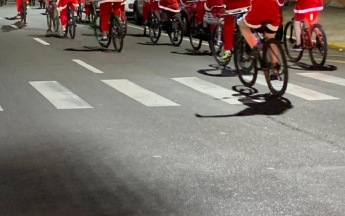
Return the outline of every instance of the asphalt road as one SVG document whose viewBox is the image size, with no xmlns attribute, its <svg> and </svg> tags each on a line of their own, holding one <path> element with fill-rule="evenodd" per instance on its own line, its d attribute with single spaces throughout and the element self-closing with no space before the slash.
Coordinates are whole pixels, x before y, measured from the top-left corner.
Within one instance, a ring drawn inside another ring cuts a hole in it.
<svg viewBox="0 0 345 216">
<path fill-rule="evenodd" d="M 344 131 L 345 105 L 345 54 L 332 50 L 326 67 L 319 71 L 291 65 L 288 92 L 282 99 L 275 99 L 265 96 L 268 91 L 267 86 L 258 84 L 251 90 L 261 102 L 245 99 L 238 99 L 239 92 L 248 89 L 242 86 L 234 71 L 214 69 L 214 59 L 206 53 L 196 55 L 189 51 L 190 44 L 187 40 L 179 47 L 171 47 L 167 36 L 163 36 L 159 45 L 148 45 L 149 39 L 141 36 L 142 32 L 138 26 L 130 25 L 122 54 L 100 49 L 90 28 L 85 25 L 78 25 L 76 40 L 44 37 L 46 26 L 45 17 L 39 14 L 42 10 L 29 9 L 28 24 L 25 28 L 17 29 L 11 26 L 14 22 L 3 18 L 15 14 L 14 4 L 0 8 L 0 57 L 0 137 L 0 215 L 54 215 L 86 216 L 91 215 L 199 216 L 203 215 L 270 216 L 284 215 L 319 216 L 345 216 L 345 135 Z M 305 63 L 310 64 L 306 54 Z"/>
</svg>

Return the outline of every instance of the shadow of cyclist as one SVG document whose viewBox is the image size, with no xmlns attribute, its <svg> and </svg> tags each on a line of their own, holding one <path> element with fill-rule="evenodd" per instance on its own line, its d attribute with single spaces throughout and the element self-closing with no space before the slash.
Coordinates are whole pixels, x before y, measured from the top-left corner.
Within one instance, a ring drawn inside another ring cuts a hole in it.
<svg viewBox="0 0 345 216">
<path fill-rule="evenodd" d="M 208 66 L 211 67 L 206 69 L 201 69 L 197 71 L 199 73 L 203 75 L 214 77 L 234 77 L 238 75 L 235 71 L 236 70 L 232 70 L 230 67 L 226 66 L 220 66 L 216 64 L 212 64 Z"/>
<path fill-rule="evenodd" d="M 248 88 L 241 86 L 235 86 L 231 89 L 246 97 L 239 99 L 244 105 L 248 106 L 247 108 L 239 112 L 233 114 L 221 115 L 211 115 L 207 116 L 199 114 L 195 114 L 196 117 L 201 118 L 219 118 L 234 117 L 238 117 L 258 115 L 280 115 L 284 113 L 289 109 L 294 108 L 290 101 L 286 98 L 282 97 L 276 97 L 270 94 L 256 94 L 258 91 L 254 88 Z M 263 102 L 253 102 L 259 100 Z"/>
</svg>

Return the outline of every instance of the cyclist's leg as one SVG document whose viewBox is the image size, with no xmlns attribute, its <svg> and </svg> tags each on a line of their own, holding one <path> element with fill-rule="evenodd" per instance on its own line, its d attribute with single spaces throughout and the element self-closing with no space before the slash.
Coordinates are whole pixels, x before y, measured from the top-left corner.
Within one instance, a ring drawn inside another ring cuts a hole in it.
<svg viewBox="0 0 345 216">
<path fill-rule="evenodd" d="M 199 2 L 196 2 L 196 9 L 197 17 L 197 21 L 199 25 L 199 27 L 201 27 L 203 23 L 203 18 L 206 11 L 205 6 L 206 8 L 206 2 L 201 1 L 197 1 Z"/>
<path fill-rule="evenodd" d="M 14 18 L 20 19 L 21 18 L 22 4 L 23 0 L 17 0 L 16 3 L 17 13 L 18 13 L 16 17 Z"/>
<path fill-rule="evenodd" d="M 235 26 L 235 21 L 233 16 L 226 16 L 224 19 L 223 38 L 224 46 L 224 50 L 225 52 L 222 58 L 224 58 L 225 59 L 230 57 L 231 55 L 231 51 L 233 48 L 233 41 Z"/>
<path fill-rule="evenodd" d="M 296 44 L 293 46 L 292 50 L 296 51 L 300 51 L 302 50 L 301 45 L 301 20 L 302 22 L 305 18 L 305 14 L 294 13 L 294 27 L 296 40 Z"/>
<path fill-rule="evenodd" d="M 121 8 L 122 7 L 121 2 L 114 2 L 113 4 L 112 11 L 114 15 L 115 16 L 119 18 L 121 20 L 120 18 L 121 16 L 122 11 Z"/>
<path fill-rule="evenodd" d="M 144 23 L 142 24 L 146 25 L 149 17 L 150 9 L 150 3 L 148 1 L 144 1 L 142 11 L 143 19 Z"/>
<path fill-rule="evenodd" d="M 151 10 L 153 10 L 157 18 L 158 22 L 162 22 L 161 21 L 160 9 L 158 5 L 158 1 L 154 0 L 152 1 L 151 2 Z"/>
<path fill-rule="evenodd" d="M 101 28 L 103 36 L 103 37 L 101 40 L 101 42 L 107 43 L 108 42 L 109 26 L 109 17 L 111 9 L 111 2 L 104 2 L 100 4 L 100 16 Z"/>
<path fill-rule="evenodd" d="M 60 19 L 62 30 L 62 32 L 65 36 L 66 34 L 67 18 L 67 4 L 66 7 L 62 8 L 60 12 Z"/>
</svg>

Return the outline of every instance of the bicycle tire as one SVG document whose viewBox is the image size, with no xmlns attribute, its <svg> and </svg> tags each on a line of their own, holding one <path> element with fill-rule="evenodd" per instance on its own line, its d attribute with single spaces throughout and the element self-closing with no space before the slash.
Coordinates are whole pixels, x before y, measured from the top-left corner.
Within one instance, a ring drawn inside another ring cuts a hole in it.
<svg viewBox="0 0 345 216">
<path fill-rule="evenodd" d="M 254 69 L 254 65 L 256 65 L 256 60 L 251 60 L 251 63 L 249 67 L 242 67 L 241 62 L 242 64 L 242 59 L 246 51 L 245 48 L 250 45 L 248 45 L 245 39 L 242 35 L 238 33 L 235 37 L 234 52 L 234 64 L 240 80 L 243 85 L 247 87 L 252 87 L 255 83 L 257 78 L 258 72 L 258 70 L 256 66 Z M 248 80 L 244 77 L 251 72 L 253 69 L 253 77 L 247 81 Z"/>
<path fill-rule="evenodd" d="M 180 46 L 183 40 L 184 33 L 183 26 L 182 22 L 180 18 L 176 16 L 175 16 L 171 18 L 170 25 L 172 31 L 173 29 L 173 25 L 175 22 L 178 29 L 178 32 L 180 32 L 181 37 L 179 38 L 177 42 L 173 40 L 172 33 L 174 32 L 170 31 L 168 34 L 170 40 L 173 46 Z"/>
<path fill-rule="evenodd" d="M 289 50 L 288 45 L 289 42 L 293 42 L 293 36 L 294 26 L 292 21 L 288 21 L 284 28 L 284 34 L 283 38 L 284 48 L 286 53 L 288 57 L 291 62 L 295 63 L 300 61 L 303 55 L 303 49 L 300 51 L 296 58 L 295 58 L 289 53 L 292 52 L 298 53 L 295 51 Z M 303 44 L 302 40 L 303 40 L 301 36 L 301 41 Z M 286 35 L 289 33 L 290 33 L 290 35 Z"/>
<path fill-rule="evenodd" d="M 310 31 L 311 33 L 317 28 L 318 28 L 322 36 L 323 44 L 324 44 L 323 49 L 323 56 L 321 62 L 322 63 L 317 63 L 313 55 L 313 49 L 310 49 L 309 52 L 310 57 L 311 61 L 314 66 L 324 66 L 324 64 L 325 64 L 328 52 L 328 46 L 327 41 L 326 34 L 321 24 L 316 23 L 311 26 Z M 313 34 L 309 34 L 311 35 Z"/>
<path fill-rule="evenodd" d="M 121 21 L 124 35 L 123 36 L 124 38 L 127 34 L 128 25 L 126 13 L 124 11 L 121 16 L 123 17 L 120 19 L 124 19 L 122 20 Z"/>
<path fill-rule="evenodd" d="M 114 17 L 113 20 L 111 28 L 111 36 L 115 50 L 118 52 L 121 52 L 123 48 L 124 38 L 124 34 L 121 21 L 116 17 Z M 116 39 L 119 39 L 119 44 L 116 43 Z"/>
<path fill-rule="evenodd" d="M 195 27 L 195 25 L 197 22 L 198 24 L 197 19 L 195 12 L 191 17 L 190 19 L 189 26 L 189 37 L 190 43 L 194 51 L 199 51 L 202 45 L 202 38 L 200 34 L 198 40 L 200 40 L 196 43 L 197 45 L 196 47 L 193 43 L 193 39 L 194 39 L 193 35 L 195 35 L 196 31 L 200 30 L 197 28 L 199 27 Z M 197 40 L 196 37 L 195 39 Z"/>
<path fill-rule="evenodd" d="M 60 23 L 58 10 L 57 9 L 55 5 L 52 10 L 53 16 L 51 17 L 52 21 L 53 28 L 54 32 L 58 32 L 59 30 Z"/>
<path fill-rule="evenodd" d="M 21 22 L 24 26 L 26 23 L 26 19 L 27 11 L 26 13 L 27 10 L 26 5 L 27 7 L 26 2 L 27 1 L 23 1 L 22 3 L 21 18 Z"/>
<path fill-rule="evenodd" d="M 162 27 L 158 25 L 157 19 L 156 17 L 152 17 L 151 20 L 149 28 L 149 36 L 152 43 L 157 43 L 161 35 Z M 156 29 L 158 29 L 158 33 L 152 32 Z"/>
<path fill-rule="evenodd" d="M 221 56 L 219 56 L 221 52 L 223 49 L 223 41 L 221 45 L 220 45 L 218 50 L 217 51 L 215 47 L 215 43 L 214 39 L 217 38 L 217 43 L 218 41 L 218 37 L 216 37 L 219 32 L 220 31 L 222 42 L 223 40 L 223 36 L 222 32 L 223 26 L 221 23 L 219 23 L 211 30 L 211 34 L 209 40 L 209 46 L 212 54 L 218 65 L 223 66 L 225 66 L 229 64 L 231 60 L 231 57 L 225 60 L 221 59 Z"/>
<path fill-rule="evenodd" d="M 74 39 L 76 34 L 76 21 L 74 15 L 74 13 L 70 6 L 68 6 L 68 10 L 67 14 L 68 12 L 67 20 L 68 32 L 70 36 L 71 39 Z"/>
<path fill-rule="evenodd" d="M 97 25 L 98 21 L 98 19 L 100 19 L 99 14 L 97 13 L 96 13 L 93 25 L 94 30 L 94 34 L 98 43 L 101 47 L 108 48 L 111 42 L 111 38 L 109 36 L 108 39 L 107 45 L 106 43 L 105 45 L 101 43 L 100 44 L 99 35 L 102 37 L 101 24 L 100 20 L 99 20 L 100 25 Z M 101 32 L 100 33 L 100 34 L 97 33 Z"/>
<path fill-rule="evenodd" d="M 82 6 L 79 2 L 79 4 L 77 8 L 77 20 L 75 21 L 80 22 L 82 21 Z"/>
<path fill-rule="evenodd" d="M 265 68 L 264 72 L 266 81 L 269 89 L 271 93 L 275 96 L 282 96 L 285 92 L 287 88 L 289 76 L 288 75 L 288 66 L 286 56 L 284 51 L 281 45 L 281 42 L 276 40 L 277 39 L 270 39 L 265 42 L 263 50 L 263 56 L 265 63 Z M 284 77 L 283 84 L 282 88 L 278 91 L 275 89 L 271 82 L 271 80 L 269 71 L 268 67 L 266 70 L 267 65 L 269 65 L 271 64 L 267 62 L 267 56 L 269 48 L 271 44 L 274 44 L 277 48 L 277 49 L 280 54 L 282 60 L 282 64 L 281 66 L 283 69 L 283 73 Z"/>
</svg>

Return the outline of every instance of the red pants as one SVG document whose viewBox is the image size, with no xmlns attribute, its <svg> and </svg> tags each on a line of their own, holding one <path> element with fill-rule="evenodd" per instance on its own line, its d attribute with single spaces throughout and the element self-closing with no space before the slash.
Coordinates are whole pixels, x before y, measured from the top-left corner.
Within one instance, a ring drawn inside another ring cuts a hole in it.
<svg viewBox="0 0 345 216">
<path fill-rule="evenodd" d="M 199 1 L 197 2 L 196 3 L 197 15 L 197 19 L 198 23 L 202 23 L 203 22 L 203 18 L 206 11 L 206 10 L 204 6 L 205 2 L 203 1 Z"/>
<path fill-rule="evenodd" d="M 60 12 L 60 16 L 61 24 L 62 26 L 66 26 L 67 24 L 67 7 L 63 8 Z M 72 4 L 70 5 L 73 11 L 76 11 L 76 9 L 75 5 Z"/>
<path fill-rule="evenodd" d="M 22 11 L 22 6 L 23 0 L 17 0 L 16 3 L 17 10 L 18 14 Z M 30 2 L 26 1 L 27 4 L 30 4 L 28 3 Z"/>
<path fill-rule="evenodd" d="M 113 2 L 113 8 L 111 8 L 111 2 L 105 2 L 100 4 L 100 19 L 102 32 L 109 31 L 109 19 L 111 11 L 114 15 L 114 16 L 121 17 L 122 9 L 121 11 L 122 6 L 121 3 L 123 2 Z"/>
<path fill-rule="evenodd" d="M 143 20 L 146 21 L 148 20 L 150 11 L 151 10 L 151 6 L 150 2 L 144 1 L 143 6 L 143 10 L 142 8 L 143 12 L 142 10 L 143 16 Z"/>
<path fill-rule="evenodd" d="M 85 4 L 85 13 L 87 17 L 88 15 L 89 17 L 90 13 L 91 4 Z"/>
<path fill-rule="evenodd" d="M 234 39 L 235 21 L 235 17 L 233 16 L 226 16 L 224 19 L 223 37 L 224 46 L 224 50 L 228 51 L 233 49 L 234 42 L 233 38 Z"/>
</svg>

